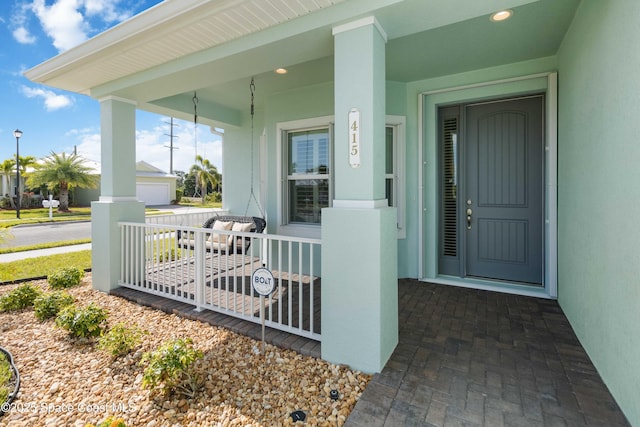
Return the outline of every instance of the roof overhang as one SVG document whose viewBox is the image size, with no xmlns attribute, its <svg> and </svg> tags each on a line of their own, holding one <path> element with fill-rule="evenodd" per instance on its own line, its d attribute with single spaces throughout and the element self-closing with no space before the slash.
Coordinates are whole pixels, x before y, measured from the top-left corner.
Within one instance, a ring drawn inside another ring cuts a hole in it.
<svg viewBox="0 0 640 427">
<path fill-rule="evenodd" d="M 24 74 L 32 81 L 97 98 L 116 96 L 134 101 L 139 108 L 186 119 L 193 112 L 192 93 L 197 90 L 199 101 L 199 114 L 205 122 L 239 125 L 246 102 L 249 81 L 253 76 L 263 95 L 307 85 L 333 81 L 333 27 L 367 16 L 375 16 L 388 35 L 387 62 L 387 79 L 402 81 L 432 77 L 437 73 L 448 73 L 494 65 L 502 61 L 526 60 L 528 56 L 553 55 L 580 0 L 456 0 L 313 0 L 166 0 L 154 7 L 87 41 L 29 70 Z M 515 9 L 514 23 L 493 24 L 488 18 L 491 13 L 506 8 Z M 284 66 L 291 70 L 286 76 L 276 76 L 272 70 Z"/>
</svg>

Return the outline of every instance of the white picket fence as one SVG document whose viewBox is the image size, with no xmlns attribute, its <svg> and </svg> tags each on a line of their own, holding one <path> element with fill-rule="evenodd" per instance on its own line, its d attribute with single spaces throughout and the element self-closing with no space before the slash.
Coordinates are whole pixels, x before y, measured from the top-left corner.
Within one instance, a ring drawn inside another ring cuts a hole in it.
<svg viewBox="0 0 640 427">
<path fill-rule="evenodd" d="M 271 271 L 276 281 L 275 291 L 265 299 L 265 322 L 266 326 L 320 341 L 320 240 L 245 232 L 223 231 L 218 240 L 241 248 L 240 253 L 228 253 L 215 250 L 211 230 L 199 227 L 171 224 L 162 220 L 156 223 L 119 222 L 121 234 L 121 268 L 119 285 L 125 287 L 191 304 L 198 310 L 207 309 L 257 323 L 261 322 L 262 306 L 259 294 L 255 292 L 251 283 L 251 275 L 256 268 L 265 267 Z M 203 223 L 196 215 L 187 220 L 183 218 L 183 224 Z"/>
</svg>

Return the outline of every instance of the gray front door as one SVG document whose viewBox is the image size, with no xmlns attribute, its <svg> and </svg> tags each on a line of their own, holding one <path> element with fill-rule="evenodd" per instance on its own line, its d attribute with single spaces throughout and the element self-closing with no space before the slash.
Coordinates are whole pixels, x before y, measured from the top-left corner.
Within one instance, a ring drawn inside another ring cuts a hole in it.
<svg viewBox="0 0 640 427">
<path fill-rule="evenodd" d="M 543 96 L 537 96 L 505 101 L 468 105 L 465 112 L 466 122 L 466 179 L 463 218 L 466 237 L 466 275 L 470 276 L 538 284 L 542 283 L 543 269 Z"/>
<path fill-rule="evenodd" d="M 441 108 L 439 115 L 440 137 L 440 246 L 439 269 L 441 274 L 541 285 L 543 276 L 544 190 L 543 95 L 513 99 L 470 104 Z"/>
</svg>

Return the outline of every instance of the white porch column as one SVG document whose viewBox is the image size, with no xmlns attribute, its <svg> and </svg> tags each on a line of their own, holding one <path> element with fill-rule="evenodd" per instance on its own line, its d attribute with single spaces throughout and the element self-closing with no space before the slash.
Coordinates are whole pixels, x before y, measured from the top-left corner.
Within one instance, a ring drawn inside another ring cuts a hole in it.
<svg viewBox="0 0 640 427">
<path fill-rule="evenodd" d="M 117 287 L 120 273 L 120 232 L 118 228 L 118 221 L 144 222 L 144 203 L 136 200 L 135 115 L 135 104 L 126 100 L 110 97 L 100 101 L 101 109 L 101 193 L 99 201 L 92 203 L 92 282 L 94 288 L 106 292 Z"/>
<path fill-rule="evenodd" d="M 386 35 L 375 18 L 370 17 L 334 28 L 335 46 L 335 129 L 334 146 L 335 198 L 333 207 L 322 211 L 322 357 L 331 362 L 347 364 L 365 372 L 380 372 L 398 343 L 398 329 L 396 208 L 389 208 L 385 198 L 385 51 Z M 349 157 L 354 149 L 358 151 L 360 160 Z M 349 113 L 357 110 L 358 117 Z"/>
</svg>

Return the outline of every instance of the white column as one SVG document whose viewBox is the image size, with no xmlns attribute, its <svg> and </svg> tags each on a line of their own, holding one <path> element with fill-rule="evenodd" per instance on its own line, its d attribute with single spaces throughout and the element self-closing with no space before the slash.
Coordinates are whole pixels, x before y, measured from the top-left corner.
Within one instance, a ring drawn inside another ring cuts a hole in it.
<svg viewBox="0 0 640 427">
<path fill-rule="evenodd" d="M 121 257 L 119 221 L 144 222 L 144 203 L 136 200 L 135 116 L 135 104 L 126 100 L 110 97 L 100 101 L 101 111 L 101 193 L 99 201 L 92 203 L 92 282 L 94 288 L 106 292 L 118 286 Z"/>
<path fill-rule="evenodd" d="M 376 20 L 370 17 L 334 28 L 335 46 L 335 131 L 334 145 L 335 199 L 332 207 L 322 210 L 322 358 L 332 362 L 346 364 L 366 372 L 380 372 L 398 343 L 398 333 L 396 209 L 389 206 L 384 198 L 385 161 L 385 51 L 386 35 Z"/>
</svg>

